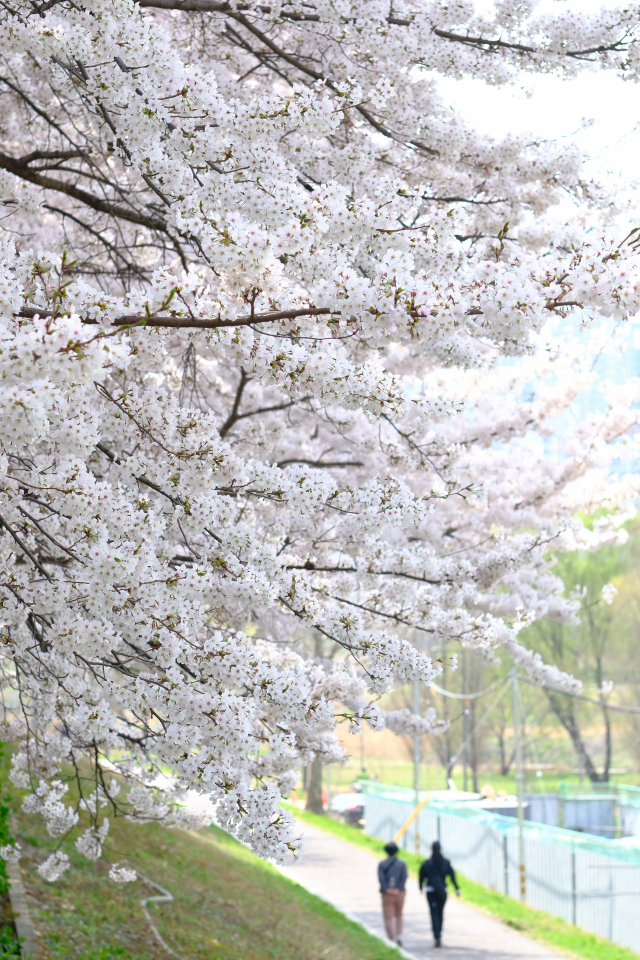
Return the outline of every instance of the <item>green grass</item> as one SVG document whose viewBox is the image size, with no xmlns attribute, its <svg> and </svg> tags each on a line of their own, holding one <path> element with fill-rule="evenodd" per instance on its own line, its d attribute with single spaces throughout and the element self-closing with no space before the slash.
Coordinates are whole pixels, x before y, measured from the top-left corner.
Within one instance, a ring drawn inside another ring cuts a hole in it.
<svg viewBox="0 0 640 960">
<path fill-rule="evenodd" d="M 196 832 L 166 829 L 157 824 L 133 824 L 120 818 L 112 820 L 102 859 L 93 864 L 79 854 L 74 845 L 77 830 L 60 845 L 73 865 L 58 881 L 49 884 L 38 875 L 37 868 L 60 843 L 48 836 L 41 819 L 20 810 L 24 791 L 15 789 L 7 781 L 9 750 L 0 755 L 0 786 L 6 793 L 6 802 L 16 814 L 16 832 L 23 849 L 22 874 L 46 960 L 159 960 L 165 954 L 155 940 L 142 912 L 139 899 L 157 895 L 157 891 L 142 881 L 119 886 L 107 878 L 110 863 L 121 862 L 163 886 L 174 896 L 174 903 L 147 905 L 162 938 L 184 960 L 402 960 L 398 951 L 257 857 L 222 830 L 213 827 Z M 5 941 L 0 937 L 0 959 L 4 956 Z"/>
<path fill-rule="evenodd" d="M 0 958 L 7 960 L 19 960 L 20 954 L 20 949 L 9 900 L 9 884 L 5 861 L 0 860 Z M 0 799 L 0 846 L 8 843 L 10 838 L 9 823 L 10 809 L 7 796 Z M 3 749 L 3 745 L 0 742 L 0 771 L 7 762 Z"/>
<path fill-rule="evenodd" d="M 462 899 L 523 933 L 560 951 L 585 960 L 640 960 L 638 954 L 594 935 L 541 911 L 532 908 L 495 891 L 490 890 L 458 874 Z M 294 810 L 295 816 L 303 822 L 307 822 L 339 838 L 367 849 L 377 856 L 385 856 L 382 851 L 383 841 L 370 837 L 357 828 L 325 816 Z M 416 854 L 401 850 L 399 855 L 407 864 L 410 873 L 416 877 L 423 858 Z"/>
<path fill-rule="evenodd" d="M 164 829 L 156 825 L 135 825 L 120 820 L 113 823 L 104 852 L 111 862 L 124 861 L 170 891 L 176 899 L 170 904 L 148 904 L 161 935 L 179 956 L 200 960 L 400 960 L 399 953 L 257 857 L 224 832 L 213 827 L 196 833 Z M 143 917 L 138 900 L 157 893 L 141 882 L 120 886 L 107 880 L 108 866 L 101 861 L 94 865 L 79 855 L 71 843 L 63 845 L 74 866 L 53 885 L 41 879 L 34 868 L 54 846 L 36 822 L 23 816 L 20 833 L 28 857 L 22 862 L 25 885 L 38 905 L 34 918 L 50 960 L 157 960 L 161 953 Z"/>
</svg>

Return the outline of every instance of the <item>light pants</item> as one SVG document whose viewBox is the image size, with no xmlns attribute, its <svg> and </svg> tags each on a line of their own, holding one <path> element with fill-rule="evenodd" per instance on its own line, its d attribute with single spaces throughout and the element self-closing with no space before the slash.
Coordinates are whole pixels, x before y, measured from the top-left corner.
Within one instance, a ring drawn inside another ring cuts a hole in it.
<svg viewBox="0 0 640 960">
<path fill-rule="evenodd" d="M 387 934 L 390 939 L 394 941 L 401 936 L 403 927 L 402 917 L 402 913 L 405 897 L 405 891 L 398 893 L 382 893 L 382 901 L 383 915 Z"/>
</svg>

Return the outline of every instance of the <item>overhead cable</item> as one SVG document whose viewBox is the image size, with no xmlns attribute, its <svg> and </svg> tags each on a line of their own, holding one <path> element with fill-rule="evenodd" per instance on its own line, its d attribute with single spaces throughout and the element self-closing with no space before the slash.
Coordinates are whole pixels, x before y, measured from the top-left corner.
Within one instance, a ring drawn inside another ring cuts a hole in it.
<svg viewBox="0 0 640 960">
<path fill-rule="evenodd" d="M 456 693 L 443 689 L 433 682 L 427 685 L 445 697 L 458 700 L 465 700 L 478 699 L 491 693 L 503 684 L 507 682 L 508 678 L 503 678 L 484 690 L 473 693 Z"/>
</svg>

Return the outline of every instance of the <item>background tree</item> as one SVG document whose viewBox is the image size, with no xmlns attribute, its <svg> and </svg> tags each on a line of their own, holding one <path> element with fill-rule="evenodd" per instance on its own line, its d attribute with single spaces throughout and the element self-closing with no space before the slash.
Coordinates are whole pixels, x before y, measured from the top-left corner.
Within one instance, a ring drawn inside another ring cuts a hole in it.
<svg viewBox="0 0 640 960">
<path fill-rule="evenodd" d="M 624 642 L 616 584 L 623 582 L 627 571 L 634 570 L 637 563 L 637 526 L 633 525 L 631 539 L 626 545 L 601 551 L 596 555 L 580 553 L 558 557 L 556 568 L 565 583 L 567 592 L 579 598 L 580 606 L 575 625 L 550 622 L 535 623 L 528 631 L 533 645 L 545 655 L 583 678 L 590 686 L 591 695 L 600 699 L 602 705 L 597 709 L 549 689 L 544 690 L 548 704 L 569 737 L 579 762 L 586 776 L 594 782 L 609 781 L 613 757 L 613 733 L 611 712 L 607 709 L 607 700 L 614 681 L 625 677 L 628 644 Z M 589 743 L 584 730 L 592 725 L 599 712 L 603 731 L 602 742 Z M 630 600 L 627 587 L 621 606 L 627 606 Z"/>
<path fill-rule="evenodd" d="M 500 698 L 492 711 L 489 723 L 496 741 L 500 776 L 507 776 L 511 771 L 515 757 L 515 749 L 513 743 L 513 734 L 512 712 L 508 703 L 504 698 Z"/>
</svg>

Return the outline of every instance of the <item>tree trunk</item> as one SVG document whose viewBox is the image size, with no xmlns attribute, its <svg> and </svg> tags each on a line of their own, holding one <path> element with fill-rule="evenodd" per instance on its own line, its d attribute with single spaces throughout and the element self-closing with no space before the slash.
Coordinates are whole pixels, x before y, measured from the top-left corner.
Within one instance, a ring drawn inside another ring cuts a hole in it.
<svg viewBox="0 0 640 960">
<path fill-rule="evenodd" d="M 510 753 L 507 748 L 507 732 L 510 727 L 511 719 L 503 700 L 498 700 L 495 711 L 493 714 L 492 732 L 496 739 L 498 751 L 500 770 L 501 776 L 507 776 L 511 769 L 514 760 L 515 752 L 513 743 Z"/>
<path fill-rule="evenodd" d="M 509 771 L 507 764 L 506 755 L 504 729 L 502 727 L 497 734 L 498 745 L 500 764 L 500 772 L 502 776 L 506 776 Z"/>
<path fill-rule="evenodd" d="M 496 735 L 498 741 L 498 745 L 500 761 L 500 772 L 502 776 L 506 776 L 509 774 L 513 764 L 515 756 L 515 750 L 512 748 L 510 756 L 507 755 L 506 742 L 506 728 L 501 726 L 501 727 Z"/>
<path fill-rule="evenodd" d="M 322 781 L 323 765 L 321 760 L 316 756 L 308 768 L 307 787 L 307 795 L 306 810 L 319 814 L 324 814 L 324 809 L 322 799 Z"/>
<path fill-rule="evenodd" d="M 610 717 L 602 691 L 600 694 L 602 712 L 605 726 L 605 749 L 602 779 L 605 783 L 609 781 L 610 772 L 612 757 L 612 735 Z M 596 667 L 596 676 L 599 689 L 602 690 L 603 679 L 602 658 L 598 656 Z"/>
<path fill-rule="evenodd" d="M 546 693 L 552 709 L 569 735 L 573 745 L 587 777 L 594 783 L 602 782 L 606 778 L 598 772 L 588 752 L 586 745 L 583 740 L 578 721 L 575 715 L 573 702 L 565 708 L 555 694 Z"/>
<path fill-rule="evenodd" d="M 604 767 L 602 775 L 602 779 L 605 783 L 609 781 L 612 758 L 612 739 L 611 724 L 609 714 L 607 709 L 604 705 L 602 709 L 605 725 L 605 748 Z"/>
</svg>

